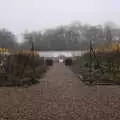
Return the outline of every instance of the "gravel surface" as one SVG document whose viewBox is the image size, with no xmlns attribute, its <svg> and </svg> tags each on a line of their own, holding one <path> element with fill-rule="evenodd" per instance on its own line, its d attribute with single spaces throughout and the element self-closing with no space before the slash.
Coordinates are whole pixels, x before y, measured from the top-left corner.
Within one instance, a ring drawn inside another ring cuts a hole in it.
<svg viewBox="0 0 120 120">
<path fill-rule="evenodd" d="M 54 64 L 39 84 L 33 86 L 28 88 L 11 88 L 1 87 L 0 90 L 0 120 L 120 120 L 120 87 L 118 86 L 86 86 L 74 75 L 70 69 L 66 67 L 61 63 L 62 64 Z"/>
</svg>

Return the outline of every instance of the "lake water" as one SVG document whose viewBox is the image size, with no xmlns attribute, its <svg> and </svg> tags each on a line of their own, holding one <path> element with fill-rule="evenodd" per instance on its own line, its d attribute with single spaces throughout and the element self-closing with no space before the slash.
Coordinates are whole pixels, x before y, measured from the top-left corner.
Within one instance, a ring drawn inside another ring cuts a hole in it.
<svg viewBox="0 0 120 120">
<path fill-rule="evenodd" d="M 54 57 L 63 56 L 67 57 L 80 56 L 86 52 L 84 51 L 43 51 L 39 52 L 40 56 L 43 57 Z"/>
</svg>

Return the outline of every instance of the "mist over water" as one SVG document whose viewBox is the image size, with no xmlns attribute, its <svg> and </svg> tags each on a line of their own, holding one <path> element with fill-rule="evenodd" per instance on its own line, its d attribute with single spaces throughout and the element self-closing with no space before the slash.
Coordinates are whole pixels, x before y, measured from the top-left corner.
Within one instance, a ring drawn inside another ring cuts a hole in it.
<svg viewBox="0 0 120 120">
<path fill-rule="evenodd" d="M 76 56 L 80 56 L 86 51 L 42 51 L 38 53 L 40 54 L 39 55 L 42 57 L 60 57 L 58 56 L 71 57 Z"/>
</svg>

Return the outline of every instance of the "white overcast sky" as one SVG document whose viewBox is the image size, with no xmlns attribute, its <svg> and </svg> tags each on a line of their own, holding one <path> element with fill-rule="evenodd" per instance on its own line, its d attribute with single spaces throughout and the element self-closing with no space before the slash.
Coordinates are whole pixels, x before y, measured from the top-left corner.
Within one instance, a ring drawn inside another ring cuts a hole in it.
<svg viewBox="0 0 120 120">
<path fill-rule="evenodd" d="M 74 21 L 75 20 L 79 20 L 83 23 L 97 24 L 101 23 L 101 24 L 106 21 L 111 20 L 115 22 L 120 25 L 120 0 L 0 0 L 0 28 L 6 28 L 10 30 L 16 34 L 20 34 L 20 33 L 24 32 L 25 29 L 32 30 L 40 30 L 53 27 L 60 25 L 67 24 Z"/>
</svg>

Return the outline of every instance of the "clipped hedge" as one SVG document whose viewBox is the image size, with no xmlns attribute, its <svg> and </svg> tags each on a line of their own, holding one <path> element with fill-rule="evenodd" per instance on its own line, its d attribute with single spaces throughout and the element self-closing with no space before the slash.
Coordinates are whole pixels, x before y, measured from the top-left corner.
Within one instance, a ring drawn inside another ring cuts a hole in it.
<svg viewBox="0 0 120 120">
<path fill-rule="evenodd" d="M 46 62 L 47 67 L 48 66 L 52 66 L 53 64 L 53 60 L 51 59 L 47 59 Z"/>
<path fill-rule="evenodd" d="M 72 59 L 71 58 L 67 58 L 67 60 L 66 58 L 64 62 L 66 66 L 71 66 L 72 64 Z"/>
</svg>

